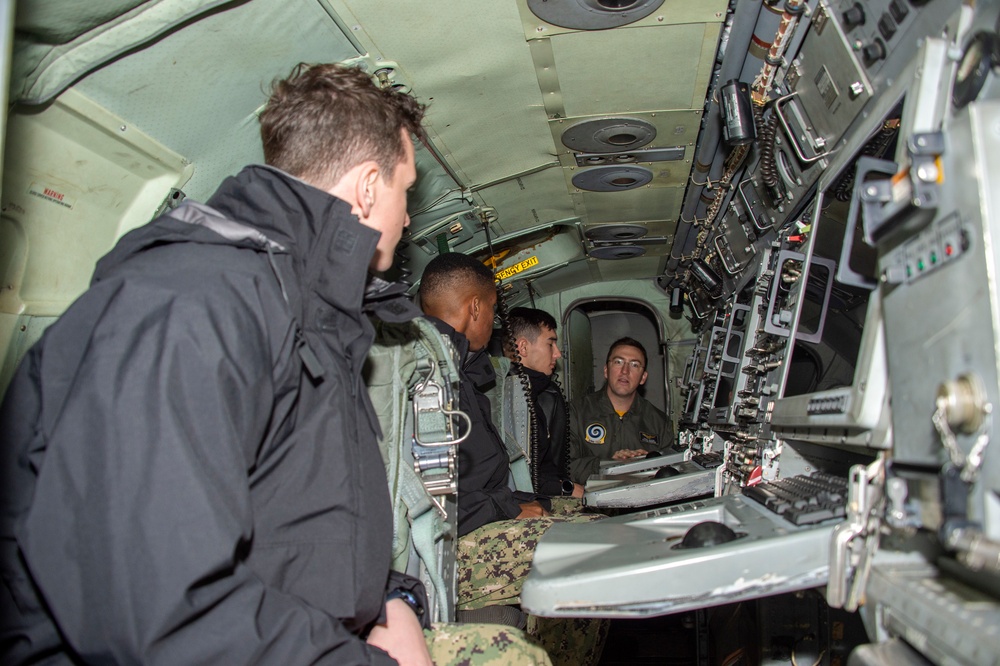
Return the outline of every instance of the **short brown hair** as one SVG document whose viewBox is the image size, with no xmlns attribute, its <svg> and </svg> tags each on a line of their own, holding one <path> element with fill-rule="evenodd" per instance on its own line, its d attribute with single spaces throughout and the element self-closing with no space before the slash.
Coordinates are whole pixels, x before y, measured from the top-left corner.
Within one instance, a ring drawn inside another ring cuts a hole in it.
<svg viewBox="0 0 1000 666">
<path fill-rule="evenodd" d="M 622 337 L 613 342 L 610 346 L 606 360 L 606 364 L 611 360 L 613 352 L 619 347 L 624 346 L 629 346 L 637 348 L 642 353 L 643 359 L 643 367 L 645 368 L 648 364 L 648 359 L 646 351 L 643 345 L 638 341 L 630 337 Z"/>
<path fill-rule="evenodd" d="M 274 80 L 270 97 L 260 117 L 265 162 L 295 176 L 320 186 L 333 186 L 353 167 L 367 160 L 374 160 L 384 172 L 387 180 L 392 178 L 395 167 L 405 155 L 400 133 L 401 128 L 422 139 L 421 123 L 425 107 L 409 95 L 389 88 L 381 89 L 360 69 L 334 64 L 311 65 L 300 62 L 286 79 Z"/>
</svg>

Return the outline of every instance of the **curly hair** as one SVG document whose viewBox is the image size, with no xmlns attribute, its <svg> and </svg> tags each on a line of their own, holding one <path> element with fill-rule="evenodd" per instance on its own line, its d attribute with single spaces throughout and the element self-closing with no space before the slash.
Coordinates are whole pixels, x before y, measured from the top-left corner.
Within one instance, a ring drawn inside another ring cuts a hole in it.
<svg viewBox="0 0 1000 666">
<path fill-rule="evenodd" d="M 384 172 L 386 180 L 391 180 L 395 167 L 405 156 L 401 130 L 423 139 L 422 121 L 425 107 L 410 95 L 388 88 L 379 88 L 367 74 L 359 69 L 335 64 L 311 64 L 299 63 L 287 78 L 274 80 L 269 100 L 259 117 L 265 162 L 297 177 L 322 187 L 334 185 L 353 167 L 367 160 L 374 160 Z"/>
<path fill-rule="evenodd" d="M 430 261 L 422 274 L 419 290 L 421 302 L 441 301 L 451 299 L 461 286 L 470 286 L 482 291 L 487 291 L 495 288 L 494 273 L 484 264 L 470 256 L 456 252 L 440 254 Z"/>
</svg>

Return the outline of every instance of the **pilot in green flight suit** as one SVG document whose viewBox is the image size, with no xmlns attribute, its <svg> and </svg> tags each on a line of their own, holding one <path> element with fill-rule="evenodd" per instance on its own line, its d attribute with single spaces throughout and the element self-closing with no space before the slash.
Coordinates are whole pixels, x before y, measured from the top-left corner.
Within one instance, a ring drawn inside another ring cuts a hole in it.
<svg viewBox="0 0 1000 666">
<path fill-rule="evenodd" d="M 673 442 L 672 424 L 662 412 L 638 394 L 638 388 L 647 381 L 647 355 L 642 344 L 631 338 L 626 337 L 615 341 L 609 349 L 604 371 L 606 386 L 573 402 L 570 424 L 571 478 L 576 483 L 585 484 L 589 476 L 598 472 L 601 460 L 625 460 L 670 448 Z"/>
</svg>

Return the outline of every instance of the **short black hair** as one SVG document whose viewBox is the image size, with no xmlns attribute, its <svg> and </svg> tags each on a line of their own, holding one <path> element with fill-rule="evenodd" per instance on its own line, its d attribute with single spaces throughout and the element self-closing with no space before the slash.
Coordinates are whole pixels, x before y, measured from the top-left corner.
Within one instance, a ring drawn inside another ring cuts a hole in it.
<svg viewBox="0 0 1000 666">
<path fill-rule="evenodd" d="M 648 359 L 646 351 L 643 345 L 632 337 L 622 337 L 612 343 L 609 349 L 606 360 L 606 364 L 611 360 L 613 351 L 620 346 L 631 346 L 640 350 L 643 356 L 643 365 L 645 368 L 648 364 Z"/>
<path fill-rule="evenodd" d="M 545 311 L 535 308 L 517 307 L 510 310 L 508 314 L 508 329 L 515 340 L 520 337 L 524 337 L 534 342 L 542 332 L 543 327 L 556 331 L 557 323 L 554 317 Z"/>
<path fill-rule="evenodd" d="M 421 299 L 443 297 L 447 291 L 452 291 L 461 283 L 472 284 L 483 290 L 495 288 L 495 280 L 493 272 L 484 264 L 470 256 L 461 253 L 453 252 L 438 255 L 427 264 L 422 275 L 418 292 Z"/>
</svg>

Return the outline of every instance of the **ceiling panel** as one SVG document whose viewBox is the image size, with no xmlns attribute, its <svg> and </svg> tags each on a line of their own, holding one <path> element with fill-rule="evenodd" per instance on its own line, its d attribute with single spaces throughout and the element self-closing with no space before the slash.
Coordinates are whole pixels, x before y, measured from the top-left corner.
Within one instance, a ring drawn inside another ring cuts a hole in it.
<svg viewBox="0 0 1000 666">
<path fill-rule="evenodd" d="M 628 192 L 614 193 L 600 193 L 586 192 L 576 195 L 585 214 L 585 219 L 588 224 L 638 221 L 656 219 L 674 220 L 681 203 L 684 191 L 682 186 L 672 188 L 642 188 Z"/>
<path fill-rule="evenodd" d="M 624 116 L 629 123 L 634 121 L 653 127 L 656 135 L 647 143 L 641 145 L 640 150 L 677 147 L 694 147 L 700 127 L 702 110 L 694 110 L 649 111 L 624 114 L 568 117 L 549 120 L 549 124 L 554 146 L 564 167 L 577 166 L 576 152 L 565 145 L 563 138 L 569 131 L 570 136 L 582 135 L 590 138 L 595 147 L 604 147 L 609 150 L 614 148 L 599 132 L 592 129 L 600 126 L 601 121 Z M 690 162 L 686 167 L 690 171 Z"/>
<path fill-rule="evenodd" d="M 488 204 L 495 207 L 499 216 L 498 223 L 504 233 L 511 233 L 543 224 L 575 217 L 573 201 L 567 190 L 562 169 L 557 167 L 502 183 L 484 190 L 480 194 Z"/>
<path fill-rule="evenodd" d="M 570 33 L 550 39 L 566 117 L 602 114 L 612 114 L 663 109 L 690 109 L 698 91 L 697 109 L 701 107 L 711 71 L 711 55 L 706 67 L 702 60 L 702 40 L 706 38 L 706 27 L 703 23 L 635 28 L 620 28 L 608 31 Z M 678 68 L 673 65 L 683 61 L 686 67 Z M 712 28 L 717 32 L 719 26 L 712 24 Z"/>
<path fill-rule="evenodd" d="M 690 23 L 708 23 L 721 21 L 727 8 L 727 0 L 703 0 L 699 2 L 688 0 L 665 0 L 656 11 L 643 18 L 621 27 L 627 28 Z M 540 19 L 530 11 L 527 0 L 516 0 L 521 16 L 525 39 L 536 39 L 578 31 L 575 29 L 561 27 Z M 586 5 L 580 3 L 580 11 L 587 12 Z M 631 4 L 621 6 L 628 8 Z"/>
<path fill-rule="evenodd" d="M 429 104 L 427 119 L 435 145 L 468 187 L 487 183 L 530 170 L 553 160 L 552 146 L 529 51 L 524 40 L 519 16 L 514 2 L 458 2 L 435 0 L 404 2 L 386 0 L 332 0 L 333 7 L 342 7 L 349 25 L 359 24 L 358 37 L 385 58 L 400 63 L 420 100 Z"/>
</svg>

